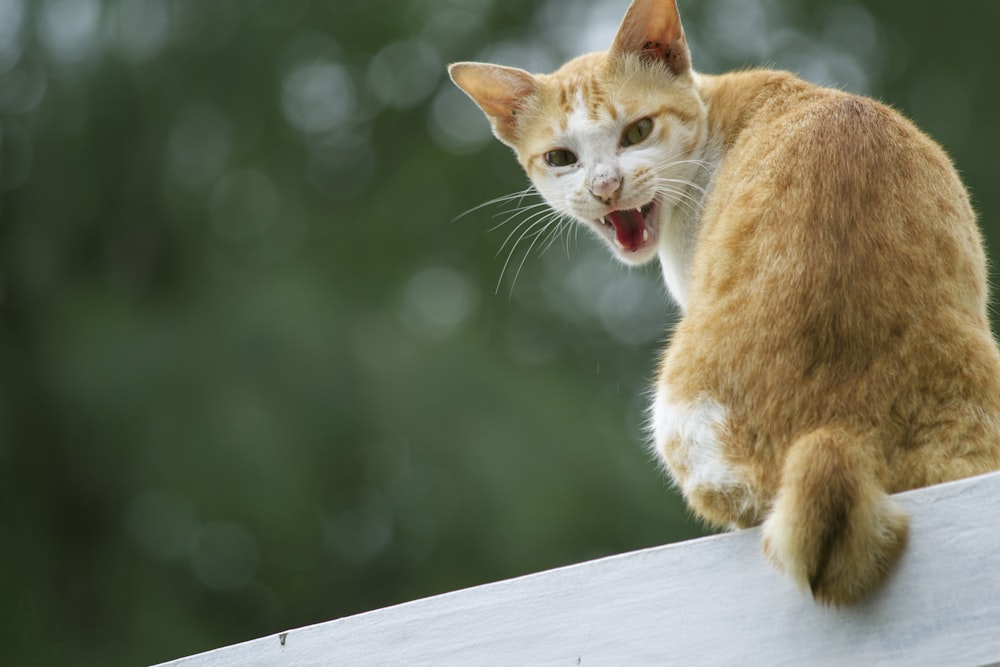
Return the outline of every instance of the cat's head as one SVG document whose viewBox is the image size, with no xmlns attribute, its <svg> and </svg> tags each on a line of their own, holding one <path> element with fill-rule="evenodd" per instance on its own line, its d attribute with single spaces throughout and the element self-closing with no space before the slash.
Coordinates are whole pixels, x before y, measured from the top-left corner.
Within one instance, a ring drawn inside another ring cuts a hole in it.
<svg viewBox="0 0 1000 667">
<path fill-rule="evenodd" d="M 655 257 L 664 230 L 675 210 L 694 207 L 686 188 L 698 166 L 694 158 L 705 141 L 705 110 L 695 87 L 695 79 L 675 0 L 633 0 L 609 51 L 577 57 L 551 75 L 534 75 L 520 69 L 480 63 L 454 63 L 449 69 L 452 79 L 486 114 L 498 139 L 513 148 L 530 179 L 552 207 L 581 221 L 607 242 L 618 257 L 629 264 L 641 264 Z"/>
</svg>

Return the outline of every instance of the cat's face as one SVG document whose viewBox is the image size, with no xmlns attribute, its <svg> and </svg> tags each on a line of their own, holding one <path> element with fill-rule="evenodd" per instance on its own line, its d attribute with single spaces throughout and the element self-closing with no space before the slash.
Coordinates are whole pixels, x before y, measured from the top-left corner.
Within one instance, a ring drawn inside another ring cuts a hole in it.
<svg viewBox="0 0 1000 667">
<path fill-rule="evenodd" d="M 665 228 L 676 210 L 692 211 L 697 205 L 687 188 L 699 166 L 696 159 L 706 137 L 706 111 L 696 91 L 683 34 L 673 0 L 635 0 L 627 15 L 609 52 L 581 56 L 550 75 L 533 75 L 518 69 L 477 63 L 460 63 L 450 67 L 452 78 L 486 113 L 498 138 L 516 151 L 518 159 L 538 191 L 555 210 L 574 218 L 601 236 L 621 260 L 639 265 L 655 257 Z"/>
<path fill-rule="evenodd" d="M 537 189 L 554 209 L 573 217 L 597 233 L 620 259 L 633 265 L 655 258 L 663 229 L 677 207 L 689 211 L 696 206 L 686 189 L 698 167 L 696 159 L 705 137 L 705 111 L 689 80 L 666 76 L 662 68 L 648 66 L 636 58 L 609 59 L 604 53 L 576 59 L 551 76 L 537 78 L 538 84 L 526 108 L 517 141 L 511 142 L 522 165 Z"/>
</svg>

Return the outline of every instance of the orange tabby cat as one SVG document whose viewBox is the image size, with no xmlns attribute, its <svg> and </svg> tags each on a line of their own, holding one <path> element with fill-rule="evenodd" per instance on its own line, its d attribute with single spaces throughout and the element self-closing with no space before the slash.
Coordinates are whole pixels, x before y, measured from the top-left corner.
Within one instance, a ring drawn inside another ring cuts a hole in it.
<svg viewBox="0 0 1000 667">
<path fill-rule="evenodd" d="M 684 311 L 660 366 L 651 418 L 656 450 L 692 508 L 713 525 L 743 527 L 762 524 L 766 556 L 824 603 L 855 602 L 876 586 L 899 556 L 907 535 L 907 517 L 886 494 L 1000 469 L 1000 358 L 988 324 L 985 260 L 980 237 L 965 189 L 944 151 L 898 113 L 870 99 L 811 85 L 786 72 L 759 70 L 710 77 L 694 72 L 674 0 L 634 0 L 609 51 L 576 58 L 551 75 L 535 75 L 513 68 L 474 63 L 452 64 L 451 77 L 486 113 L 498 138 L 513 148 L 535 186 L 552 206 L 595 231 L 623 261 L 638 264 L 659 256 L 667 288 Z"/>
</svg>

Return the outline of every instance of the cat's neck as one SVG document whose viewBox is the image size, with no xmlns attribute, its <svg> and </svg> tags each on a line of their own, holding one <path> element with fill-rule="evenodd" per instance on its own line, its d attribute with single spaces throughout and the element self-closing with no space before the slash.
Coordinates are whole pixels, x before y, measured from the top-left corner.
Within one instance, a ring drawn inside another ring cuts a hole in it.
<svg viewBox="0 0 1000 667">
<path fill-rule="evenodd" d="M 663 279 L 669 292 L 682 311 L 687 311 L 690 281 L 690 267 L 701 224 L 701 214 L 711 189 L 713 178 L 721 162 L 722 146 L 706 127 L 703 140 L 690 158 L 699 164 L 683 195 L 683 200 L 691 204 L 676 205 L 671 212 L 669 220 L 663 228 L 658 250 Z"/>
<path fill-rule="evenodd" d="M 784 110 L 801 104 L 802 98 L 816 95 L 819 89 L 788 72 L 758 69 L 718 75 L 695 74 L 696 87 L 707 109 L 707 121 L 709 137 L 717 142 L 723 150 L 723 155 L 731 149 L 745 129 L 758 117 L 773 118 L 781 114 Z"/>
<path fill-rule="evenodd" d="M 698 206 L 678 206 L 674 208 L 660 243 L 659 256 L 664 280 L 669 291 L 682 311 L 686 311 L 690 295 L 690 267 L 701 226 L 701 212 L 711 196 L 715 175 L 740 136 L 761 112 L 771 115 L 781 111 L 775 108 L 793 104 L 802 95 L 808 95 L 812 86 L 785 71 L 751 70 L 721 75 L 694 74 L 695 83 L 706 109 L 706 138 L 691 159 L 700 161 L 701 165 L 687 190 L 687 194 Z"/>
</svg>

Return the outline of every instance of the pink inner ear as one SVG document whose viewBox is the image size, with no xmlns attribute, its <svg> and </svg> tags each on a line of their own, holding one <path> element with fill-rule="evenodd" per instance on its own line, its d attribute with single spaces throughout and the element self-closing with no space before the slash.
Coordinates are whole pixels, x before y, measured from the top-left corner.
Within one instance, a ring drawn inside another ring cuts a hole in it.
<svg viewBox="0 0 1000 667">
<path fill-rule="evenodd" d="M 647 41 L 642 45 L 641 52 L 644 54 L 660 59 L 668 59 L 671 54 L 671 49 L 669 45 L 660 42 L 652 41 Z"/>
<path fill-rule="evenodd" d="M 487 115 L 499 119 L 507 118 L 513 115 L 514 109 L 520 101 L 534 91 L 535 79 L 526 72 L 513 68 L 477 63 L 460 63 L 452 66 L 450 72 L 455 83 L 471 97 Z"/>
<path fill-rule="evenodd" d="M 621 52 L 637 52 L 668 60 L 679 55 L 673 52 L 677 47 L 677 43 L 683 39 L 683 34 L 675 0 L 635 0 L 629 9 L 618 31 L 612 49 Z"/>
</svg>

